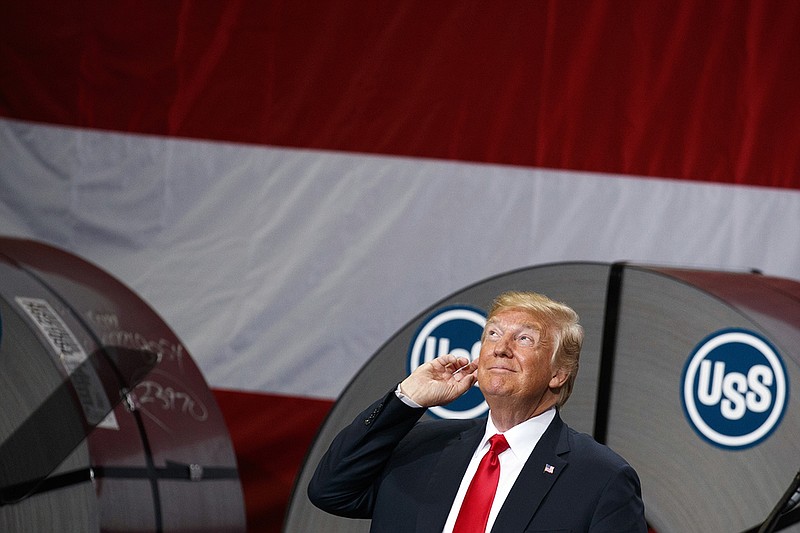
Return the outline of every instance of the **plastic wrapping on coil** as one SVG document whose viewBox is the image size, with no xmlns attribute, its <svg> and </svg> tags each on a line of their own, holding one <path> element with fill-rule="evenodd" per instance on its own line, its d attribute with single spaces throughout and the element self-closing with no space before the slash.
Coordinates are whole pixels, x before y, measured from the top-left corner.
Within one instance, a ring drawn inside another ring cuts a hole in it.
<svg viewBox="0 0 800 533">
<path fill-rule="evenodd" d="M 108 274 L 71 254 L 43 244 L 25 240 L 0 238 L 0 405 L 0 531 L 97 531 L 120 532 L 171 531 L 245 531 L 245 513 L 234 452 L 220 411 L 196 364 L 173 332 L 140 298 Z"/>
<path fill-rule="evenodd" d="M 659 533 L 731 533 L 753 531 L 766 518 L 800 467 L 800 419 L 792 385 L 800 382 L 800 282 L 747 272 L 721 272 L 627 264 L 563 263 L 528 268 L 495 277 L 458 291 L 421 313 L 384 344 L 353 379 L 334 406 L 320 430 L 297 479 L 284 530 L 288 532 L 323 531 L 368 531 L 369 521 L 338 518 L 318 510 L 307 499 L 306 488 L 315 467 L 336 433 L 370 403 L 390 390 L 413 369 L 414 346 L 426 345 L 416 337 L 444 320 L 440 317 L 454 309 L 488 309 L 493 298 L 505 290 L 532 290 L 567 303 L 579 313 L 586 334 L 575 388 L 561 415 L 574 428 L 593 435 L 628 459 L 640 475 L 648 523 Z M 784 516 L 782 531 L 800 531 L 798 509 Z M 444 346 L 452 350 L 458 339 L 448 338 Z M 457 349 L 469 350 L 474 337 Z"/>
</svg>

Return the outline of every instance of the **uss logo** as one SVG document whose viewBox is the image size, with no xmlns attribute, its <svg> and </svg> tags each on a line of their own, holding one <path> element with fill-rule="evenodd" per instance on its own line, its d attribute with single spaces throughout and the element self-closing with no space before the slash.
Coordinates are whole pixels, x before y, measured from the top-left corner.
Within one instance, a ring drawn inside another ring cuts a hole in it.
<svg viewBox="0 0 800 533">
<path fill-rule="evenodd" d="M 756 445 L 768 437 L 781 421 L 787 405 L 789 392 L 787 375 L 783 362 L 775 348 L 763 337 L 753 332 L 742 329 L 726 329 L 712 334 L 700 343 L 689 358 L 684 369 L 682 383 L 682 400 L 685 414 L 693 429 L 705 440 L 719 447 L 731 449 L 741 449 Z"/>
</svg>

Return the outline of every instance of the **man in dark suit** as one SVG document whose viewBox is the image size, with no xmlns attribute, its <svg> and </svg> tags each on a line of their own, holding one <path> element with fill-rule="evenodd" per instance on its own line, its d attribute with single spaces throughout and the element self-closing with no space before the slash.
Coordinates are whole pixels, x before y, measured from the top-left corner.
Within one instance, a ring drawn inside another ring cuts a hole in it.
<svg viewBox="0 0 800 533">
<path fill-rule="evenodd" d="M 395 389 L 369 407 L 336 437 L 318 466 L 308 488 L 308 496 L 317 507 L 340 516 L 372 519 L 371 532 L 493 532 L 503 533 L 545 531 L 643 533 L 647 531 L 638 475 L 624 459 L 587 435 L 575 432 L 562 422 L 557 410 L 569 398 L 576 375 L 583 334 L 577 315 L 570 307 L 535 293 L 511 292 L 500 295 L 493 304 L 482 337 L 480 356 L 474 362 L 448 354 L 421 365 Z M 449 403 L 477 382 L 491 410 L 486 420 L 419 420 L 427 407 Z M 485 487 L 489 470 L 494 471 L 490 490 L 477 497 L 475 483 Z M 489 442 L 503 441 L 499 449 Z"/>
</svg>

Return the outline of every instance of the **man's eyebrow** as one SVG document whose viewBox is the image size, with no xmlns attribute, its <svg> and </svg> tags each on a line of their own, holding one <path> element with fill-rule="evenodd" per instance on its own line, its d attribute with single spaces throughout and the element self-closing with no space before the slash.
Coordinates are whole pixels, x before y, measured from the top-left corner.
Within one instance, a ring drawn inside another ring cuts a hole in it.
<svg viewBox="0 0 800 533">
<path fill-rule="evenodd" d="M 541 333 L 542 329 L 541 328 L 538 324 L 530 324 L 526 323 L 521 325 L 522 329 L 531 330 L 537 332 L 537 333 Z"/>
<path fill-rule="evenodd" d="M 542 328 L 539 324 L 535 323 L 523 323 L 519 326 L 524 329 L 528 329 L 536 331 L 541 333 Z M 505 325 L 500 321 L 494 318 L 490 318 L 486 323 L 486 326 L 495 325 L 503 326 L 508 327 L 508 325 Z"/>
</svg>

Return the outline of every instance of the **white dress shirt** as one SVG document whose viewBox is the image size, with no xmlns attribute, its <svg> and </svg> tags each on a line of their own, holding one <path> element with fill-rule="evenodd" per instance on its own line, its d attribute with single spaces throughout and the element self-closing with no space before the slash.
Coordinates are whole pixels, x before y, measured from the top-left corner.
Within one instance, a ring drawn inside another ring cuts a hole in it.
<svg viewBox="0 0 800 533">
<path fill-rule="evenodd" d="M 554 418 L 556 413 L 555 407 L 514 427 L 503 433 L 510 447 L 499 455 L 500 467 L 500 476 L 496 493 L 490 512 L 486 529 L 487 533 L 491 530 L 500 510 L 524 465 L 543 434 Z M 464 475 L 453 503 L 447 520 L 443 529 L 443 533 L 452 533 L 459 511 L 470 483 L 482 458 L 489 449 L 489 439 L 498 432 L 489 413 L 485 433 L 476 449 Z"/>
</svg>

